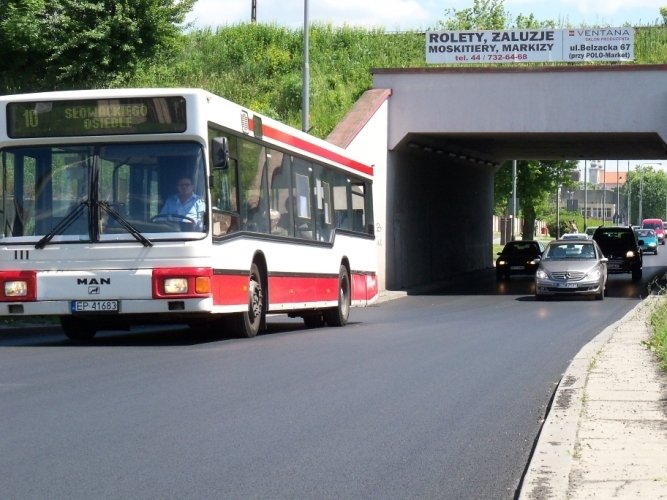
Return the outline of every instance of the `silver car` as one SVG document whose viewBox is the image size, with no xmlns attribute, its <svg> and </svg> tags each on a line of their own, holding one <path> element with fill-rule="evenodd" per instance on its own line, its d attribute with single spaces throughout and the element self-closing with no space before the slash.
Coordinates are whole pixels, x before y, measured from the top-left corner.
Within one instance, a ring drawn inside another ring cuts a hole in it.
<svg viewBox="0 0 667 500">
<path fill-rule="evenodd" d="M 564 295 L 578 295 L 583 294 L 594 295 L 596 299 L 602 300 L 606 292 L 607 272 L 607 261 L 595 240 L 556 240 L 549 243 L 542 255 L 535 277 L 535 295 L 538 300 L 545 296 Z"/>
</svg>

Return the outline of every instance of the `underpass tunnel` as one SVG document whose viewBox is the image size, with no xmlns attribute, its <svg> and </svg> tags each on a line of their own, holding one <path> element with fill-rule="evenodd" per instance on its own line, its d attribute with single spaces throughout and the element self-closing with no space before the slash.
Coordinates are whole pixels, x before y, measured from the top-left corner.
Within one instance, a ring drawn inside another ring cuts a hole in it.
<svg viewBox="0 0 667 500">
<path fill-rule="evenodd" d="M 376 240 L 378 247 L 379 286 L 391 290 L 434 287 L 459 275 L 492 267 L 494 175 L 505 160 L 654 160 L 667 158 L 667 65 L 597 65 L 593 66 L 504 67 L 500 68 L 443 67 L 382 69 L 373 70 L 373 89 L 367 92 L 335 135 L 338 144 L 360 153 L 375 167 Z"/>
<path fill-rule="evenodd" d="M 494 176 L 499 164 L 487 156 L 451 147 L 446 142 L 411 134 L 395 150 L 388 152 L 387 173 L 387 230 L 386 285 L 388 289 L 406 289 L 434 286 L 457 275 L 488 267 L 491 262 L 493 236 L 491 224 L 494 194 Z"/>
<path fill-rule="evenodd" d="M 466 273 L 490 268 L 493 264 L 493 238 L 494 176 L 502 162 L 511 159 L 523 160 L 562 159 L 598 159 L 608 150 L 621 159 L 645 159 L 648 153 L 654 158 L 664 157 L 666 151 L 663 139 L 657 134 L 548 134 L 530 138 L 509 134 L 490 136 L 409 133 L 387 155 L 387 223 L 386 288 L 391 289 L 429 289 Z"/>
</svg>

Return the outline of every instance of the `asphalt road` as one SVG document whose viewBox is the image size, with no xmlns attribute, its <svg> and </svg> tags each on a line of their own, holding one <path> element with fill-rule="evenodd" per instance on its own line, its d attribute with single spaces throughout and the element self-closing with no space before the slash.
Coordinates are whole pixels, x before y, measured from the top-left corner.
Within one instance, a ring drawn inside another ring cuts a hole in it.
<svg viewBox="0 0 667 500">
<path fill-rule="evenodd" d="M 645 281 L 634 285 L 627 276 L 611 276 L 608 297 L 603 301 L 581 300 L 534 301 L 529 278 L 496 285 L 492 272 L 483 273 L 472 282 L 351 311 L 351 324 L 344 328 L 304 329 L 300 321 L 271 317 L 268 333 L 249 340 L 228 339 L 216 333 L 194 336 L 185 328 L 103 333 L 89 346 L 74 346 L 57 330 L 0 333 L 0 489 L 3 498 L 246 498 L 384 498 L 466 498 L 513 499 L 554 389 L 570 360 L 586 342 L 637 304 L 652 276 L 661 276 L 667 251 L 645 260 Z"/>
</svg>

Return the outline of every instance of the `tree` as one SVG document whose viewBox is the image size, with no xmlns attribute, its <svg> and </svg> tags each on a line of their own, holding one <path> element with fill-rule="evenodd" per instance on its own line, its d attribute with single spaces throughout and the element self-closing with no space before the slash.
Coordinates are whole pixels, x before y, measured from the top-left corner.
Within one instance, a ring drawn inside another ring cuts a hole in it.
<svg viewBox="0 0 667 500">
<path fill-rule="evenodd" d="M 446 30 L 500 30 L 512 27 L 523 29 L 553 28 L 557 24 L 553 21 L 538 21 L 533 14 L 525 15 L 519 13 L 514 21 L 510 13 L 504 7 L 504 0 L 474 0 L 473 7 L 458 10 L 451 8 L 445 10 L 446 19 L 438 22 L 440 28 Z"/>
<path fill-rule="evenodd" d="M 550 193 L 555 193 L 560 185 L 566 187 L 574 185 L 573 173 L 577 168 L 577 161 L 571 160 L 549 161 L 522 160 L 517 162 L 517 197 L 520 202 L 520 212 L 523 218 L 522 235 L 523 239 L 531 239 L 535 236 L 534 231 L 535 220 L 546 217 L 551 212 L 547 200 Z M 496 207 L 507 206 L 512 192 L 512 174 L 513 168 L 512 161 L 508 161 L 502 164 L 495 177 L 495 197 Z"/>
<path fill-rule="evenodd" d="M 4 13 L 0 21 L 0 92 L 4 93 L 108 86 L 131 75 L 141 61 L 166 54 L 178 47 L 178 41 L 182 35 L 180 25 L 196 0 L 40 0 L 0 0 L 0 12 Z"/>
<path fill-rule="evenodd" d="M 649 165 L 638 166 L 635 171 L 628 172 L 627 179 L 624 188 L 626 199 L 629 193 L 630 211 L 632 219 L 631 223 L 641 224 L 639 217 L 641 211 L 642 218 L 659 218 L 664 219 L 667 215 L 667 174 L 663 171 L 655 171 L 653 167 Z"/>
<path fill-rule="evenodd" d="M 446 9 L 445 14 L 448 18 L 438 23 L 441 28 L 447 30 L 484 30 L 503 29 L 508 25 L 509 13 L 504 7 L 504 0 L 474 0 L 473 7 L 459 10 L 455 9 Z"/>
</svg>

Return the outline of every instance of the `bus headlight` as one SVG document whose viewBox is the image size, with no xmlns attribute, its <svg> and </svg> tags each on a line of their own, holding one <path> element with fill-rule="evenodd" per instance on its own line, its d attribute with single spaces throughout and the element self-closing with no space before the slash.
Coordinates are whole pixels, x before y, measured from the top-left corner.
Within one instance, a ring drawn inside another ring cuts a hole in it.
<svg viewBox="0 0 667 500">
<path fill-rule="evenodd" d="M 17 280 L 13 281 L 6 281 L 4 284 L 4 295 L 7 297 L 24 297 L 28 295 L 29 287 L 27 282 L 22 280 Z"/>
<path fill-rule="evenodd" d="M 0 290 L 0 302 L 23 302 L 34 301 L 36 297 L 37 279 L 35 271 L 25 271 L 8 270 L 4 271 L 0 271 L 0 280 L 2 287 Z"/>
<path fill-rule="evenodd" d="M 188 290 L 188 282 L 187 278 L 166 278 L 163 285 L 165 294 L 187 294 Z"/>
<path fill-rule="evenodd" d="M 152 275 L 152 286 L 153 298 L 166 298 L 170 299 L 181 298 L 201 298 L 210 296 L 213 288 L 212 281 L 212 277 L 213 273 L 211 268 L 200 267 L 194 268 L 176 267 L 174 268 L 154 268 Z"/>
</svg>

